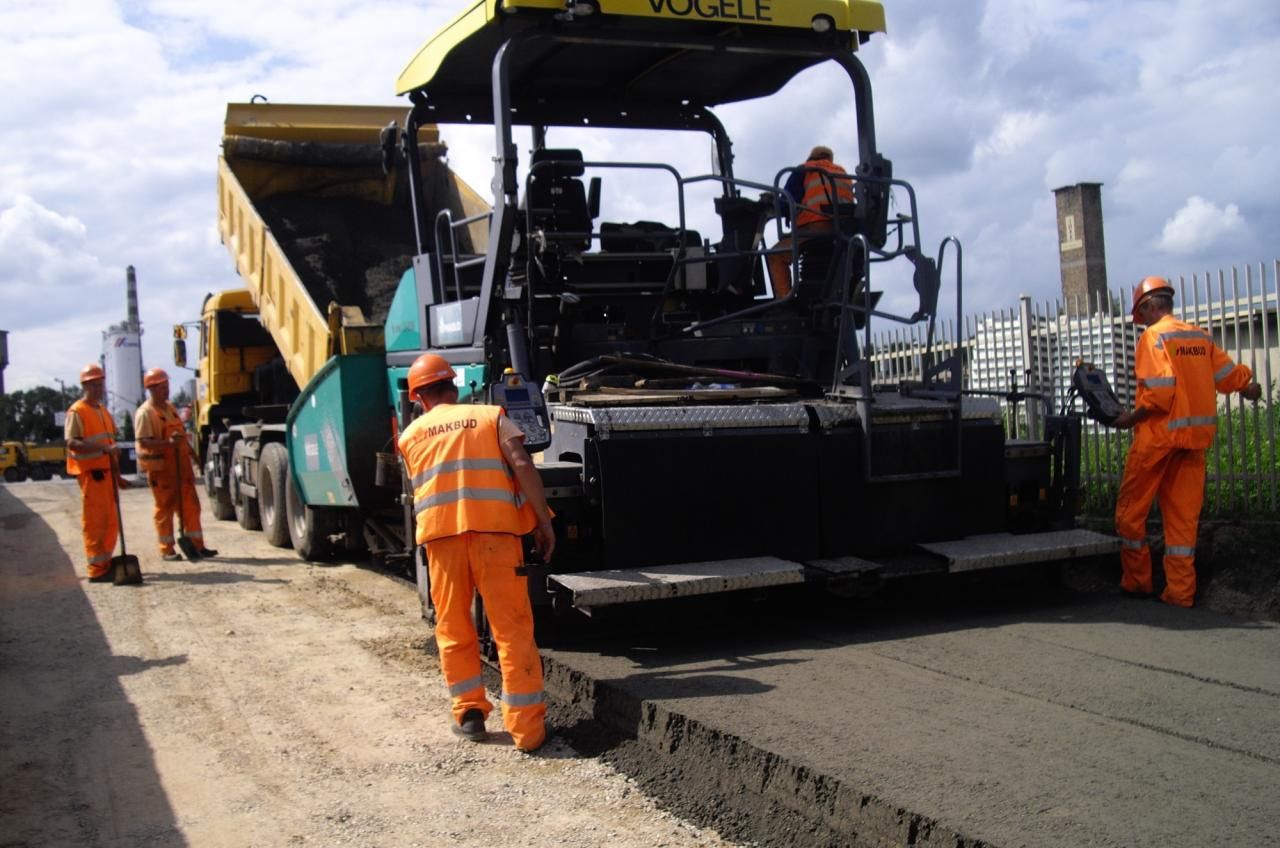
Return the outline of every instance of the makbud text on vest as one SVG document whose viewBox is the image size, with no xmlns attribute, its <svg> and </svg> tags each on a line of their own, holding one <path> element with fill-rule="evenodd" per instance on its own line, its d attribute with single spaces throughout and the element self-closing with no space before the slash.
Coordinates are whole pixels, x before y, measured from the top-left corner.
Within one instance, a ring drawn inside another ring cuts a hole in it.
<svg viewBox="0 0 1280 848">
<path fill-rule="evenodd" d="M 772 0 L 649 0 L 652 10 L 659 14 L 667 14 L 683 17 L 695 16 L 706 19 L 752 20 L 766 22 L 772 22 Z"/>
<path fill-rule="evenodd" d="M 427 434 L 431 437 L 458 430 L 465 429 L 473 429 L 477 427 L 477 420 L 473 418 L 460 421 L 453 421 L 438 425 L 434 425 L 427 428 Z"/>
</svg>

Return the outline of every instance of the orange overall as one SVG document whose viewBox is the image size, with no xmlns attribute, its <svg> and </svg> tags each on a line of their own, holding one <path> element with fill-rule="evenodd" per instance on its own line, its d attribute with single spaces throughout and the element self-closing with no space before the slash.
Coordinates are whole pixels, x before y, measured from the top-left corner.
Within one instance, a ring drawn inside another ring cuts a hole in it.
<svg viewBox="0 0 1280 848">
<path fill-rule="evenodd" d="M 184 536 L 193 540 L 197 549 L 204 549 L 200 511 L 201 507 L 195 486 L 188 445 L 184 437 L 176 446 L 170 441 L 175 434 L 185 435 L 185 429 L 175 407 L 170 401 L 158 406 L 153 399 L 147 399 L 135 413 L 135 432 L 138 438 L 162 439 L 169 443 L 161 449 L 139 447 L 138 455 L 139 466 L 146 474 L 154 501 L 153 519 L 161 555 L 173 555 L 175 542 L 173 515 L 181 510 Z M 177 480 L 181 470 L 181 483 Z"/>
<path fill-rule="evenodd" d="M 458 722 L 469 709 L 479 709 L 487 719 L 492 707 L 485 694 L 472 607 L 474 592 L 480 593 L 498 651 L 503 687 L 502 700 L 504 723 L 517 748 L 533 750 L 545 740 L 543 681 L 526 578 L 518 571 L 524 560 L 521 538 L 538 524 L 533 510 L 521 495 L 499 444 L 500 422 L 505 418 L 500 407 L 468 404 L 451 404 L 434 407 L 407 426 L 398 443 L 413 483 L 417 542 L 426 546 L 431 594 L 437 617 L 435 631 L 444 677 L 452 698 L 452 714 Z"/>
<path fill-rule="evenodd" d="M 799 199 L 792 234 L 781 238 L 770 251 L 788 250 L 795 244 L 802 244 L 810 237 L 832 233 L 833 228 L 831 215 L 821 210 L 824 204 L 851 203 L 855 200 L 851 180 L 838 178 L 847 174 L 843 167 L 825 159 L 810 159 L 801 168 L 812 169 L 806 173 L 803 182 L 803 196 Z M 771 252 L 765 256 L 775 298 L 785 297 L 791 290 L 791 256 L 785 252 Z"/>
<path fill-rule="evenodd" d="M 1136 407 L 1152 413 L 1136 426 L 1116 506 L 1116 531 L 1121 540 L 1122 588 L 1129 592 L 1153 592 L 1151 555 L 1146 542 L 1146 522 L 1153 500 L 1158 500 L 1164 523 L 1165 553 L 1163 563 L 1167 584 L 1160 600 L 1186 608 L 1194 604 L 1196 584 L 1194 557 L 1205 482 L 1205 449 L 1211 445 L 1216 432 L 1217 394 L 1238 391 L 1253 381 L 1249 367 L 1235 364 L 1203 330 L 1167 315 L 1145 330 L 1137 345 L 1135 370 L 1139 382 Z"/>
<path fill-rule="evenodd" d="M 66 465 L 68 473 L 77 477 L 82 497 L 82 537 L 87 560 L 88 577 L 101 577 L 108 573 L 119 531 L 114 489 L 116 480 L 110 456 L 102 449 L 115 443 L 115 427 L 113 418 L 102 405 L 93 405 L 81 398 L 73 403 L 66 416 L 65 432 L 67 440 L 81 439 L 89 443 L 89 449 L 78 452 L 68 449 Z"/>
</svg>

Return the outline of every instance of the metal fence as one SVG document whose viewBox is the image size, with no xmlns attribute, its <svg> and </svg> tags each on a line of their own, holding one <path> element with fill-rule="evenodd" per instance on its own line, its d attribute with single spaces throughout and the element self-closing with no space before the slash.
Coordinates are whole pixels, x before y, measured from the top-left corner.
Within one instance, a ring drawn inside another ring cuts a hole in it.
<svg viewBox="0 0 1280 848">
<path fill-rule="evenodd" d="M 956 320 L 938 320 L 933 347 L 934 359 L 959 352 L 966 389 L 1000 393 L 1006 429 L 1012 438 L 1042 438 L 1044 412 L 1066 409 L 1071 374 L 1078 360 L 1090 361 L 1105 372 L 1122 403 L 1131 407 L 1136 390 L 1133 356 L 1140 329 L 1130 319 L 1131 290 L 1117 289 L 1090 302 L 1034 301 L 1023 295 L 1016 307 L 968 316 L 956 327 Z M 1208 452 L 1207 517 L 1278 516 L 1278 458 L 1276 444 L 1276 374 L 1280 374 L 1277 280 L 1280 262 L 1239 267 L 1172 278 L 1177 292 L 1175 315 L 1204 329 L 1237 362 L 1249 365 L 1265 390 L 1263 402 L 1252 404 L 1235 395 L 1221 397 L 1217 438 Z M 1113 508 L 1132 434 L 1087 421 L 1082 449 L 1083 504 L 1086 511 L 1107 514 Z M 873 335 L 870 355 L 877 384 L 921 379 L 926 339 L 923 324 Z M 1071 406 L 1082 412 L 1078 398 Z"/>
</svg>

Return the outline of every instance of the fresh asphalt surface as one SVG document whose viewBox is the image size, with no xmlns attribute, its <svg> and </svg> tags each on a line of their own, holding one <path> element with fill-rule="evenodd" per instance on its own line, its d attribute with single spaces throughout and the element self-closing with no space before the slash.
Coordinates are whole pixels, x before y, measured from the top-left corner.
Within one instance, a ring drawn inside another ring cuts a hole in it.
<svg viewBox="0 0 1280 848">
<path fill-rule="evenodd" d="M 703 605 L 631 615 L 567 634 L 545 652 L 552 680 L 579 675 L 594 682 L 597 698 L 625 704 L 642 742 L 661 748 L 691 771 L 669 768 L 666 796 L 690 814 L 715 820 L 760 818 L 740 834 L 776 844 L 906 844 L 1076 846 L 1252 846 L 1280 844 L 1280 626 L 1109 594 L 1077 595 L 1015 584 L 898 591 L 872 599 L 803 598 L 736 603 L 726 610 Z M 792 838 L 768 822 L 791 817 L 791 806 L 819 825 L 817 834 Z M 747 796 L 764 794 L 764 802 L 743 801 L 732 816 L 713 807 L 727 795 Z M 721 782 L 703 801 L 682 802 L 706 778 Z M 698 760 L 719 760 L 720 777 L 707 778 Z"/>
</svg>

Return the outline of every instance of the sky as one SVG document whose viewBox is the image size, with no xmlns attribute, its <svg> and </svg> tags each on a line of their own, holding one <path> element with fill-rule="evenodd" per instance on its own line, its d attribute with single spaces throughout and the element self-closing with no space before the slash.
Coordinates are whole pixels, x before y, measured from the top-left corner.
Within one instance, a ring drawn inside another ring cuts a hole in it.
<svg viewBox="0 0 1280 848">
<path fill-rule="evenodd" d="M 1269 0 L 885 0 L 889 31 L 859 50 L 873 81 L 879 148 L 917 193 L 923 244 L 930 253 L 949 234 L 963 243 L 965 311 L 1010 308 L 1022 292 L 1047 301 L 1060 290 L 1053 188 L 1083 182 L 1102 182 L 1108 276 L 1114 289 L 1151 274 L 1184 275 L 1280 259 L 1280 72 L 1280 6 Z M 8 391 L 74 381 L 80 367 L 100 355 L 102 331 L 125 317 L 125 267 L 137 267 L 145 363 L 187 378 L 171 361 L 171 326 L 197 317 L 204 293 L 241 285 L 216 229 L 215 174 L 225 105 L 260 94 L 277 103 L 408 104 L 394 95 L 394 79 L 417 48 L 464 5 L 461 1 L 299 0 L 196 2 L 192 0 L 0 0 L 0 329 L 9 331 Z M 774 99 L 719 111 L 735 142 L 737 176 L 769 183 L 778 169 L 801 161 L 813 143 L 828 143 L 851 170 L 854 141 L 847 81 L 830 67 L 809 70 Z M 654 142 L 578 133 L 559 142 L 583 148 L 588 159 L 671 160 L 685 175 L 709 172 L 709 145 L 678 140 L 656 154 Z M 491 176 L 492 132 L 473 127 L 445 127 L 451 167 L 486 197 Z M 623 179 L 605 187 L 605 219 L 653 219 L 642 193 Z M 915 293 L 898 280 L 885 301 L 910 311 Z"/>
</svg>

